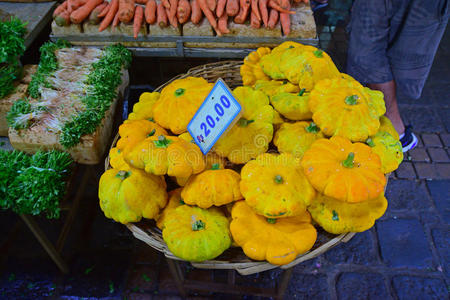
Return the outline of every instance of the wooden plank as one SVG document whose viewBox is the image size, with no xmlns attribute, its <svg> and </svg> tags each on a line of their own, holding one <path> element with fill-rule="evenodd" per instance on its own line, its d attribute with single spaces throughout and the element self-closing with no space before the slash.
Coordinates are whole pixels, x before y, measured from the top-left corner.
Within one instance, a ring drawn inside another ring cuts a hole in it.
<svg viewBox="0 0 450 300">
<path fill-rule="evenodd" d="M 55 0 L 51 2 L 31 3 L 22 3 L 4 2 L 0 2 L 0 10 L 15 16 L 22 20 L 24 22 L 28 22 L 27 27 L 27 32 L 25 36 L 25 46 L 28 48 L 39 34 L 50 21 L 52 17 L 52 13 L 56 4 Z"/>
</svg>

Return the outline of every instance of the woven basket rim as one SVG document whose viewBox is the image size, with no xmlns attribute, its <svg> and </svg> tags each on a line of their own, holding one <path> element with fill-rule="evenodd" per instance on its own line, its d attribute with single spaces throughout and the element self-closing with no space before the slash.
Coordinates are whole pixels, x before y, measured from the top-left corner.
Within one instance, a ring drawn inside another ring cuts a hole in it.
<svg viewBox="0 0 450 300">
<path fill-rule="evenodd" d="M 217 260 L 213 260 L 201 262 L 189 262 L 195 267 L 203 269 L 231 269 L 235 270 L 242 275 L 249 275 L 277 268 L 286 269 L 291 268 L 304 261 L 312 259 L 326 252 L 335 246 L 349 241 L 356 233 L 352 232 L 336 235 L 323 244 L 316 248 L 303 254 L 298 255 L 296 259 L 288 264 L 279 266 L 271 264 L 266 261 L 254 261 L 250 259 L 243 262 L 234 262 Z M 130 223 L 125 225 L 132 233 L 134 237 L 144 242 L 156 250 L 162 252 L 167 258 L 175 260 L 184 261 L 184 260 L 173 255 L 162 238 L 159 228 L 146 229 L 141 228 L 136 224 Z M 218 68 L 226 68 L 234 72 L 239 71 L 238 67 L 244 63 L 241 61 L 227 60 L 198 66 L 190 69 L 185 73 L 178 75 L 156 88 L 153 92 L 159 92 L 167 85 L 175 80 L 192 76 L 202 76 L 203 73 L 214 72 Z M 109 162 L 109 154 L 105 160 L 105 171 L 111 168 Z M 120 135 L 117 133 L 111 145 L 110 149 L 115 146 Z"/>
</svg>

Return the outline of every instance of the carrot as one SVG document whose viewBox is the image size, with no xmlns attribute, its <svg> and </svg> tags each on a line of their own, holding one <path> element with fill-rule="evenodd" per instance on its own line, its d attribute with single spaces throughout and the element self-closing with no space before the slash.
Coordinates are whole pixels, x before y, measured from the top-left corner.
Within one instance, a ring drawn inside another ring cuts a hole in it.
<svg viewBox="0 0 450 300">
<path fill-rule="evenodd" d="M 88 0 L 71 0 L 69 1 L 68 2 L 68 10 L 70 13 L 70 14 L 77 9 L 82 6 L 86 4 Z"/>
<path fill-rule="evenodd" d="M 145 10 L 145 16 L 146 22 L 150 24 L 154 24 L 156 21 L 156 9 L 157 5 L 155 0 L 149 0 L 146 5 Z"/>
<path fill-rule="evenodd" d="M 175 27 L 178 27 L 173 25 L 176 22 L 171 22 L 171 19 L 175 19 L 176 17 L 178 4 L 178 0 L 169 0 L 170 6 L 168 18 L 169 18 L 169 22 Z"/>
<path fill-rule="evenodd" d="M 141 29 L 144 17 L 144 10 L 142 6 L 141 5 L 137 5 L 135 9 L 134 17 L 133 30 L 134 38 L 137 39 L 140 29 Z"/>
<path fill-rule="evenodd" d="M 270 29 L 274 29 L 278 21 L 279 15 L 278 11 L 274 9 L 271 9 L 269 15 L 268 26 Z"/>
<path fill-rule="evenodd" d="M 261 27 L 261 22 L 257 17 L 256 15 L 252 10 L 250 18 L 250 23 L 251 27 L 257 29 Z"/>
<path fill-rule="evenodd" d="M 172 18 L 170 16 L 170 11 L 169 9 L 165 9 L 168 20 L 170 24 L 171 25 L 175 28 L 179 27 L 178 26 L 178 21 L 176 15 Z"/>
<path fill-rule="evenodd" d="M 256 18 L 260 21 L 262 20 L 258 5 L 259 0 L 252 0 L 251 3 L 251 9 L 253 13 L 254 13 Z"/>
<path fill-rule="evenodd" d="M 197 0 L 190 0 L 191 8 L 191 21 L 193 24 L 197 24 L 201 21 L 202 17 L 202 12 L 200 8 Z"/>
<path fill-rule="evenodd" d="M 148 0 L 136 0 L 134 1 L 138 4 L 140 4 L 144 5 L 148 3 Z"/>
<path fill-rule="evenodd" d="M 104 30 L 110 25 L 118 11 L 119 5 L 119 0 L 111 0 L 111 6 L 107 14 L 100 24 L 99 28 L 99 32 L 103 31 Z"/>
<path fill-rule="evenodd" d="M 72 1 L 75 1 L 73 0 L 67 0 L 67 11 L 69 15 L 69 17 L 72 11 Z"/>
<path fill-rule="evenodd" d="M 85 5 L 82 6 L 72 12 L 70 16 L 71 22 L 75 24 L 79 24 L 86 19 L 89 15 L 94 9 L 96 7 L 101 4 L 104 0 L 88 0 Z"/>
<path fill-rule="evenodd" d="M 234 18 L 234 22 L 238 24 L 243 24 L 246 20 L 250 9 L 251 1 L 249 0 L 240 0 L 240 10 L 238 15 Z"/>
<path fill-rule="evenodd" d="M 169 0 L 162 0 L 163 5 L 166 9 L 170 9 L 170 4 Z"/>
<path fill-rule="evenodd" d="M 231 32 L 230 31 L 228 28 L 228 15 L 226 14 L 222 14 L 218 21 L 218 28 L 219 32 L 223 34 L 227 34 Z"/>
<path fill-rule="evenodd" d="M 88 19 L 89 24 L 91 24 L 95 25 L 100 23 L 100 19 L 98 16 L 101 12 L 108 4 L 107 2 L 103 2 L 103 3 L 94 8 L 90 14 Z"/>
<path fill-rule="evenodd" d="M 217 2 L 217 0 L 206 0 L 207 4 L 209 9 L 213 12 L 216 10 Z"/>
<path fill-rule="evenodd" d="M 283 32 L 283 33 L 285 36 L 289 35 L 290 32 L 290 28 L 291 24 L 290 15 L 286 13 L 281 13 L 280 16 L 280 22 Z M 288 10 L 291 8 L 290 1 L 288 0 L 279 0 L 280 2 L 281 7 L 287 10 Z"/>
<path fill-rule="evenodd" d="M 114 28 L 118 26 L 120 22 L 119 17 L 119 13 L 115 13 L 117 14 L 115 15 L 112 23 L 112 28 Z"/>
<path fill-rule="evenodd" d="M 119 8 L 117 13 L 119 14 L 119 20 L 124 23 L 128 23 L 132 21 L 134 15 L 135 7 L 135 0 L 119 0 Z"/>
<path fill-rule="evenodd" d="M 221 18 L 225 11 L 226 3 L 227 5 L 227 0 L 218 0 L 216 10 L 216 16 L 219 18 Z"/>
<path fill-rule="evenodd" d="M 268 27 L 268 24 L 269 14 L 267 6 L 268 0 L 259 0 L 258 4 L 262 19 L 263 22 L 265 27 Z"/>
<path fill-rule="evenodd" d="M 69 14 L 67 10 L 64 10 L 56 16 L 55 17 L 55 23 L 59 26 L 66 26 L 70 25 L 70 18 Z"/>
<path fill-rule="evenodd" d="M 166 27 L 168 22 L 167 20 L 167 16 L 166 11 L 164 6 L 161 1 L 160 3 L 157 4 L 157 15 L 156 13 L 157 19 L 157 23 L 161 28 Z"/>
<path fill-rule="evenodd" d="M 217 22 L 212 12 L 209 8 L 207 3 L 206 0 L 197 0 L 200 7 L 202 11 L 208 20 L 209 22 L 216 32 L 218 31 L 217 26 Z"/>
<path fill-rule="evenodd" d="M 239 12 L 239 1 L 237 0 L 227 0 L 226 10 L 226 14 L 231 17 L 236 16 Z"/>
<path fill-rule="evenodd" d="M 268 4 L 271 8 L 275 9 L 281 13 L 291 14 L 295 14 L 295 11 L 291 11 L 288 9 L 286 9 L 281 6 L 274 0 L 269 0 Z"/>
<path fill-rule="evenodd" d="M 178 4 L 177 13 L 177 17 L 180 24 L 183 24 L 187 22 L 188 21 L 191 14 L 191 6 L 188 0 L 180 0 Z"/>
<path fill-rule="evenodd" d="M 64 2 L 55 9 L 53 13 L 53 18 L 54 18 L 61 13 L 66 10 L 67 10 L 67 5 L 68 1 L 66 1 Z"/>
<path fill-rule="evenodd" d="M 109 10 L 111 6 L 111 5 L 110 1 L 105 8 L 98 14 L 98 17 L 105 17 Z"/>
</svg>

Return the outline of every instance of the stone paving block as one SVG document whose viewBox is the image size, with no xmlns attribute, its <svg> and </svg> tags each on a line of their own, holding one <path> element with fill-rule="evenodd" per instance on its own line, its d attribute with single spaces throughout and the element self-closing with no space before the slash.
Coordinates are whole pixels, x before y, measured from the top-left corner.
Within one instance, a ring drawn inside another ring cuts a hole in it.
<svg viewBox="0 0 450 300">
<path fill-rule="evenodd" d="M 290 281 L 288 288 L 285 294 L 284 299 L 288 300 L 295 299 L 313 299 L 317 300 L 330 298 L 328 290 L 327 278 L 326 275 L 315 275 L 293 274 Z"/>
<path fill-rule="evenodd" d="M 450 132 L 450 108 L 445 108 L 440 110 L 441 114 L 441 117 L 443 121 L 447 132 Z M 446 94 L 447 96 L 448 97 L 448 86 L 446 86 Z M 440 131 L 441 132 L 444 130 Z M 447 98 L 447 100 L 449 99 Z"/>
<path fill-rule="evenodd" d="M 438 174 L 434 164 L 426 163 L 415 163 L 414 165 L 417 172 L 419 178 L 424 179 L 429 179 L 429 180 L 438 178 Z"/>
<path fill-rule="evenodd" d="M 405 161 L 400 164 L 398 170 L 397 168 L 396 173 L 398 178 L 415 179 L 416 177 L 416 175 L 413 166 L 411 162 L 405 162 Z"/>
<path fill-rule="evenodd" d="M 438 179 L 450 179 L 450 164 L 446 163 L 448 164 L 436 164 L 435 166 L 438 177 Z"/>
<path fill-rule="evenodd" d="M 430 108 L 425 107 L 421 107 L 407 106 L 399 105 L 401 114 L 404 119 L 405 124 L 412 124 L 414 132 L 440 132 L 444 131 L 444 127 L 441 122 L 437 112 Z"/>
<path fill-rule="evenodd" d="M 395 276 L 392 280 L 393 286 L 397 296 L 399 300 L 424 299 L 434 299 L 438 300 L 444 299 L 448 299 L 448 293 L 447 288 L 445 284 L 441 279 L 433 278 L 425 278 L 413 276 Z"/>
<path fill-rule="evenodd" d="M 378 263 L 377 251 L 374 246 L 372 235 L 371 231 L 366 231 L 361 233 L 357 233 L 349 242 L 340 244 L 339 246 L 335 247 L 328 251 L 327 251 L 325 255 L 327 260 L 335 264 L 342 263 L 365 264 L 363 265 L 374 264 Z"/>
<path fill-rule="evenodd" d="M 409 150 L 407 155 L 405 155 L 405 158 L 409 159 L 409 156 L 413 162 L 430 162 L 430 159 L 427 153 L 425 148 L 420 148 L 416 147 L 410 151 Z"/>
<path fill-rule="evenodd" d="M 422 134 L 422 138 L 424 143 L 426 147 L 442 147 L 442 144 L 438 135 L 436 134 Z"/>
<path fill-rule="evenodd" d="M 450 134 L 446 133 L 441 133 L 440 136 L 443 143 L 445 147 L 450 147 Z"/>
<path fill-rule="evenodd" d="M 343 273 L 338 277 L 336 286 L 338 299 L 388 299 L 388 293 L 386 289 L 384 277 L 380 274 L 370 273 Z"/>
<path fill-rule="evenodd" d="M 428 187 L 432 198 L 440 215 L 442 216 L 442 218 L 447 224 L 450 223 L 450 180 L 437 180 L 433 181 L 426 182 Z"/>
<path fill-rule="evenodd" d="M 424 182 L 415 180 L 407 180 L 401 179 L 393 180 L 389 179 L 385 195 L 388 200 L 388 211 L 393 210 L 406 210 L 410 211 L 415 210 L 421 210 L 428 209 L 431 205 L 431 201 L 429 196 Z"/>
<path fill-rule="evenodd" d="M 433 162 L 450 162 L 449 158 L 445 150 L 441 148 L 429 148 L 428 151 Z"/>
<path fill-rule="evenodd" d="M 446 229 L 437 228 L 432 230 L 432 235 L 435 246 L 439 254 L 440 262 L 439 266 L 440 265 L 443 269 L 444 272 L 447 277 L 450 277 L 450 249 L 449 245 L 450 241 L 450 232 L 447 227 Z"/>
<path fill-rule="evenodd" d="M 410 267 L 423 269 L 432 267 L 432 254 L 429 247 L 427 239 L 425 235 L 421 223 L 416 219 L 389 219 L 376 222 L 376 225 L 381 254 L 383 260 L 389 267 Z"/>
</svg>

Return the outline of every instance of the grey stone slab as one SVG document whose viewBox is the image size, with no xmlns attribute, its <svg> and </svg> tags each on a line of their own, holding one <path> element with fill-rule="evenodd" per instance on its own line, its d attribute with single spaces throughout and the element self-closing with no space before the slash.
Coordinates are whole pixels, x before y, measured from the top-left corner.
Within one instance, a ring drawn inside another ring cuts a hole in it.
<svg viewBox="0 0 450 300">
<path fill-rule="evenodd" d="M 297 274 L 293 274 L 290 281 L 288 288 L 285 294 L 284 299 L 288 300 L 293 299 L 313 299 L 317 300 L 324 299 L 330 299 L 328 288 L 327 279 L 326 275 L 313 275 Z"/>
<path fill-rule="evenodd" d="M 388 299 L 388 293 L 386 289 L 384 277 L 380 274 L 370 273 L 342 273 L 337 280 L 336 288 L 338 299 Z"/>
<path fill-rule="evenodd" d="M 417 132 L 442 132 L 444 129 L 444 127 L 440 120 L 438 113 L 434 110 L 430 108 L 424 107 L 413 107 L 409 106 L 405 107 L 400 105 L 400 112 L 406 124 L 410 124 L 413 126 L 413 130 Z"/>
<path fill-rule="evenodd" d="M 427 182 L 428 187 L 432 198 L 435 204 L 439 214 L 441 215 L 444 222 L 449 223 L 450 221 L 450 180 L 436 180 Z"/>
<path fill-rule="evenodd" d="M 377 221 L 376 227 L 383 261 L 390 267 L 408 267 L 422 269 L 430 268 L 433 266 L 432 255 L 429 245 L 421 224 L 417 219 L 388 219 L 388 220 Z"/>
<path fill-rule="evenodd" d="M 450 277 L 450 232 L 448 228 L 444 229 L 437 228 L 432 230 L 432 235 L 435 246 L 438 251 L 440 260 L 440 265 L 443 269 L 447 277 Z"/>
<path fill-rule="evenodd" d="M 434 299 L 438 300 L 444 299 L 448 299 L 448 292 L 445 283 L 441 279 L 429 278 L 425 278 L 413 276 L 397 276 L 392 279 L 394 289 L 396 293 L 399 300 L 424 299 Z"/>
<path fill-rule="evenodd" d="M 396 180 L 389 180 L 387 186 L 385 195 L 388 200 L 388 211 L 395 210 L 421 210 L 428 209 L 431 205 L 431 200 L 427 192 L 425 184 L 423 181 L 398 179 Z"/>
</svg>

